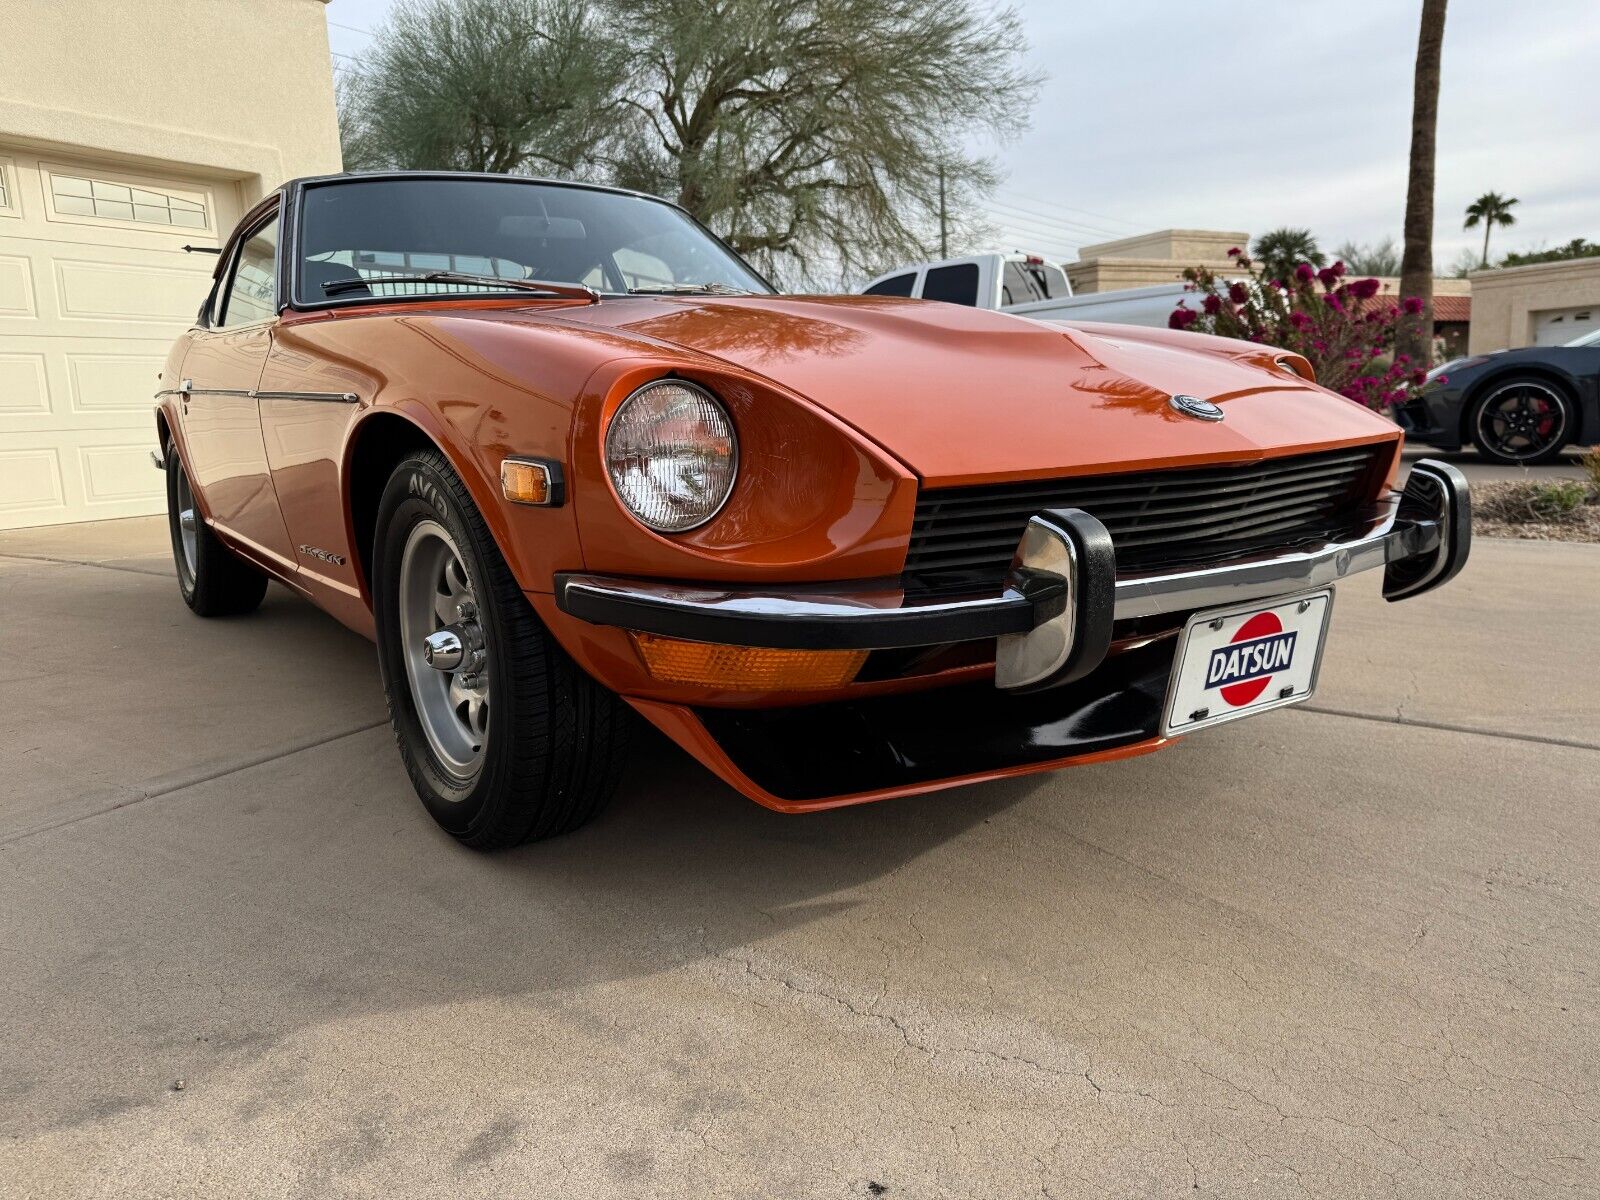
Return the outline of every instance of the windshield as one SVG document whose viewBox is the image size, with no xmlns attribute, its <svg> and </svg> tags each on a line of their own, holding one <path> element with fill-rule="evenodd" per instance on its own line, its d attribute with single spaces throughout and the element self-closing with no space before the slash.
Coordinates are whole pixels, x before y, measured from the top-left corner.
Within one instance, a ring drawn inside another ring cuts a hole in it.
<svg viewBox="0 0 1600 1200">
<path fill-rule="evenodd" d="M 606 293 L 703 288 L 767 293 L 772 289 L 739 259 L 677 208 L 651 199 L 582 188 L 493 179 L 373 179 L 314 185 L 304 191 L 296 291 L 297 304 L 321 304 L 332 297 L 344 303 L 403 297 L 497 293 L 496 279 L 580 284 Z M 421 278 L 439 272 L 485 277 L 479 280 Z"/>
<path fill-rule="evenodd" d="M 1600 347 L 1600 328 L 1562 344 L 1569 347 L 1588 347 L 1593 346 Z"/>
</svg>

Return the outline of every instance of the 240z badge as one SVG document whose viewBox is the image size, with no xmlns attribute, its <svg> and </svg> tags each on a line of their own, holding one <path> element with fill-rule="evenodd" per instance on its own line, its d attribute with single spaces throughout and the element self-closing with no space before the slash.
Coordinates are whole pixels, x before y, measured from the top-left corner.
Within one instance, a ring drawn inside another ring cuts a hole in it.
<svg viewBox="0 0 1600 1200">
<path fill-rule="evenodd" d="M 335 565 L 342 565 L 347 561 L 344 556 L 327 551 L 323 549 L 301 543 L 297 548 L 301 554 Z"/>
</svg>

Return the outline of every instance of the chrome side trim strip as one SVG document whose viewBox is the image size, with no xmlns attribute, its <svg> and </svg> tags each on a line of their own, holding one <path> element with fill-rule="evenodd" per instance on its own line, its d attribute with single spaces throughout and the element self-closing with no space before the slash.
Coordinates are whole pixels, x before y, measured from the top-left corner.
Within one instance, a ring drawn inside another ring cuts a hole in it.
<svg viewBox="0 0 1600 1200">
<path fill-rule="evenodd" d="M 258 390 L 251 393 L 258 399 L 265 399 L 353 404 L 359 402 L 359 397 L 356 393 L 343 392 L 297 391 L 285 390 Z"/>
<path fill-rule="evenodd" d="M 197 396 L 207 395 L 259 399 L 273 399 L 299 401 L 356 404 L 361 399 L 357 394 L 348 392 L 284 391 L 245 389 L 219 389 L 185 386 L 173 389 L 162 389 L 154 394 L 156 399 L 172 395 Z"/>
</svg>

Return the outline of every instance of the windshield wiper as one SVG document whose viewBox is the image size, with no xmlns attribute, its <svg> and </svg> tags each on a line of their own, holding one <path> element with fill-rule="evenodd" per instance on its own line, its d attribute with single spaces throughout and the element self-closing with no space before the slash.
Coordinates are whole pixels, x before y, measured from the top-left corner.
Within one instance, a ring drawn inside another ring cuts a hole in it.
<svg viewBox="0 0 1600 1200">
<path fill-rule="evenodd" d="M 550 297 L 586 299 L 592 303 L 599 303 L 600 293 L 583 285 L 534 280 L 523 280 L 451 271 L 431 271 L 423 273 L 368 279 L 356 276 L 326 282 L 320 285 L 327 297 L 360 289 L 371 290 L 374 285 L 412 283 L 438 283 L 481 284 L 537 293 Z"/>
<path fill-rule="evenodd" d="M 646 295 L 650 294 L 663 295 L 709 294 L 714 295 L 751 295 L 749 291 L 718 282 L 707 283 L 666 285 L 655 287 L 638 287 L 626 289 L 629 295 Z"/>
</svg>

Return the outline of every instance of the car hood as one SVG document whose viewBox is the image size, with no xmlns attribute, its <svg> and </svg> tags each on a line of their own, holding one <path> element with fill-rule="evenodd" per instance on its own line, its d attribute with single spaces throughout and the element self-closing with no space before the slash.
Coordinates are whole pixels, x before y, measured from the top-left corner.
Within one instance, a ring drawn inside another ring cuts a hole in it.
<svg viewBox="0 0 1600 1200">
<path fill-rule="evenodd" d="M 1249 344 L 1138 327 L 1092 326 L 1073 328 L 947 304 L 874 297 L 611 298 L 587 309 L 563 309 L 555 319 L 608 328 L 648 343 L 686 348 L 746 368 L 804 396 L 877 443 L 929 482 L 942 485 L 1259 458 L 1285 453 L 1399 438 L 1392 422 L 1272 365 L 1272 352 Z M 1225 419 L 1210 423 L 1178 412 L 1170 402 L 1175 393 L 1197 396 L 1221 407 Z"/>
</svg>

